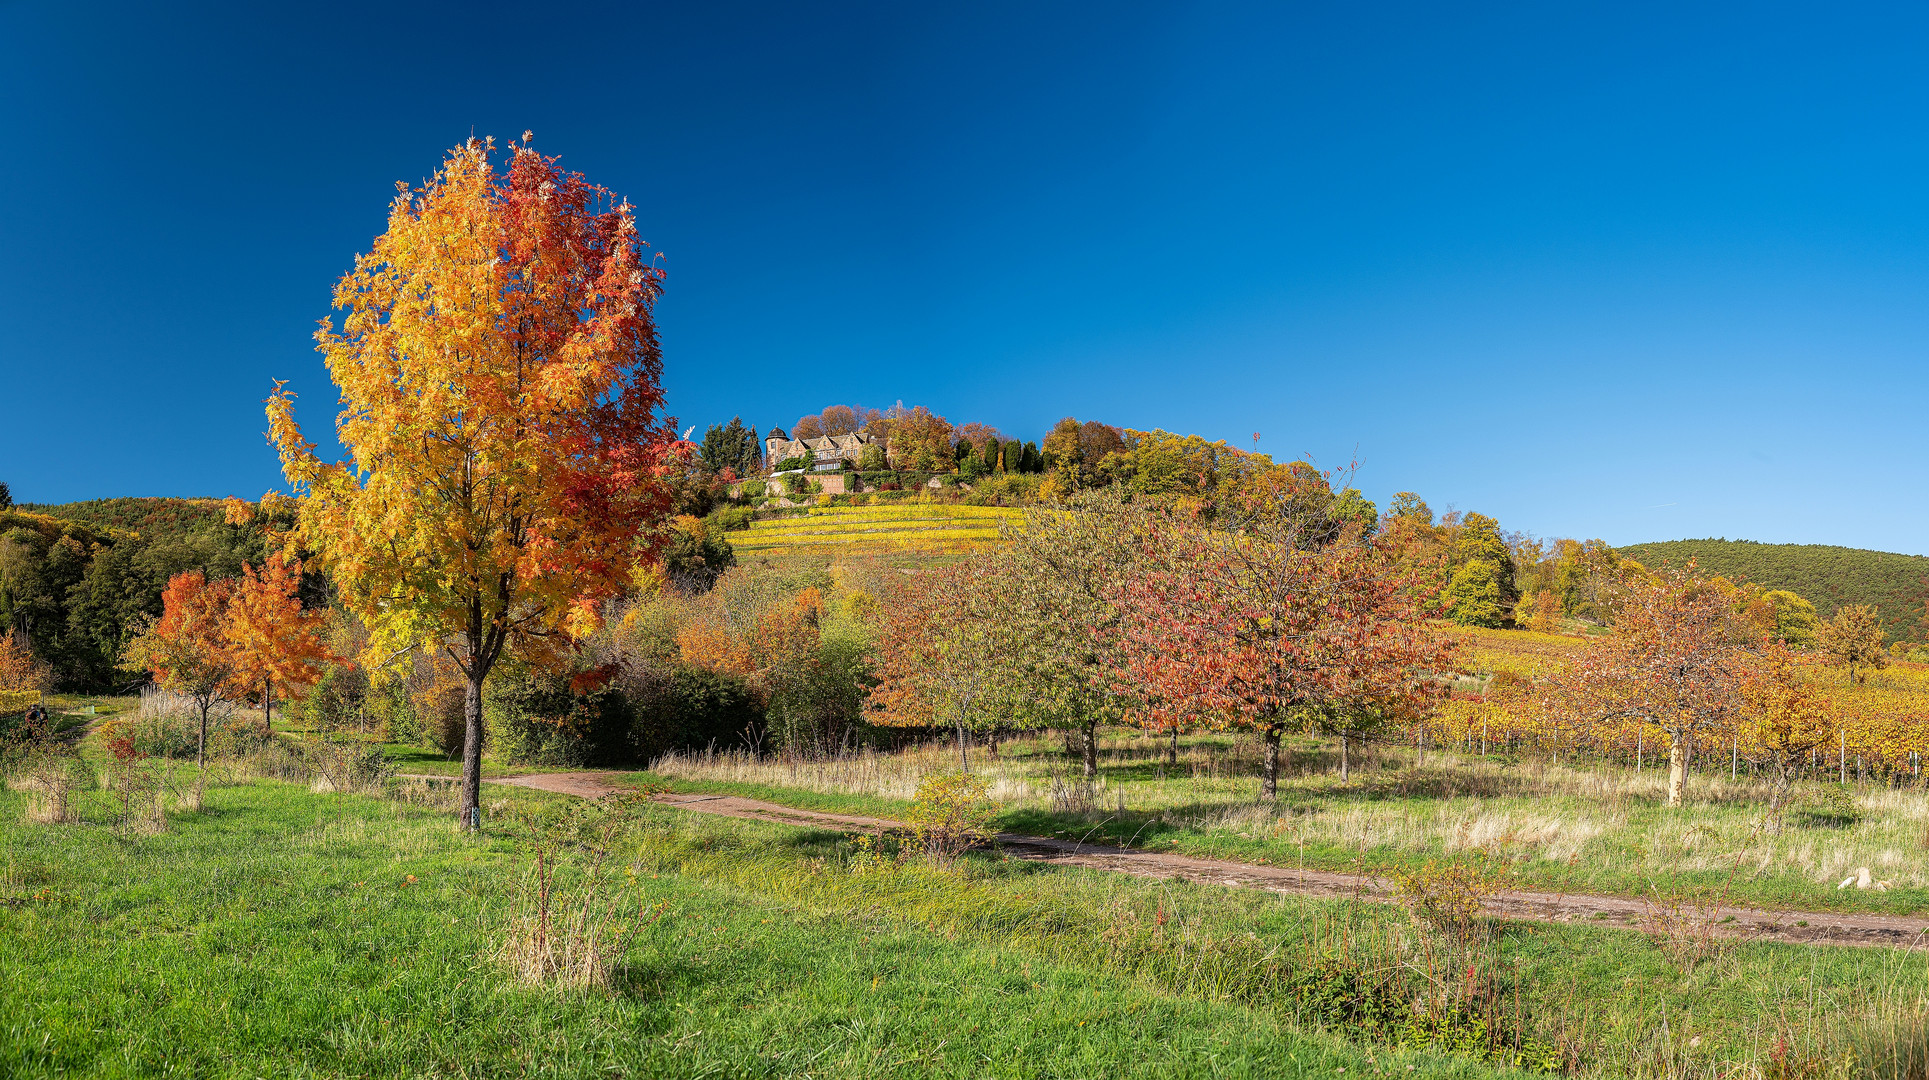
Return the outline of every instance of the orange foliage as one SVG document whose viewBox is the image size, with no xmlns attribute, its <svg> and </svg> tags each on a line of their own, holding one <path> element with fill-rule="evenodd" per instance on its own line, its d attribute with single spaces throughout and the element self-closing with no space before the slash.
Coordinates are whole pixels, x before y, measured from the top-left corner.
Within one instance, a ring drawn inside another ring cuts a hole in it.
<svg viewBox="0 0 1929 1080">
<path fill-rule="evenodd" d="M 324 613 L 304 611 L 299 598 L 300 563 L 280 556 L 272 556 L 258 569 L 245 564 L 226 611 L 226 634 L 232 651 L 235 671 L 230 684 L 237 697 L 250 697 L 258 688 L 262 694 L 265 730 L 271 724 L 274 686 L 279 683 L 285 691 L 311 686 L 320 678 L 323 664 L 335 659 L 322 642 Z"/>
</svg>

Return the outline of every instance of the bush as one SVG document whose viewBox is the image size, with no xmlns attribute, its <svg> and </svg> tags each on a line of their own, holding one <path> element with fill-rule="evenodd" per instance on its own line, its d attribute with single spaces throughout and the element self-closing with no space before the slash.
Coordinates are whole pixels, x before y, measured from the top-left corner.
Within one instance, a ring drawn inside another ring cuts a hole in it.
<svg viewBox="0 0 1929 1080">
<path fill-rule="evenodd" d="M 484 705 L 486 722 L 500 753 L 512 763 L 575 767 L 616 763 L 627 757 L 627 738 L 631 724 L 627 703 L 620 693 L 606 687 L 580 694 L 573 691 L 570 675 L 536 671 L 523 664 L 514 663 L 498 667 L 487 689 Z"/>
<path fill-rule="evenodd" d="M 969 847 L 987 840 L 991 835 L 990 824 L 997 812 L 997 805 L 990 797 L 983 778 L 967 773 L 932 773 L 921 778 L 913 803 L 905 815 L 906 822 L 913 827 L 921 851 L 940 863 L 950 862 Z"/>
<path fill-rule="evenodd" d="M 366 722 L 365 706 L 369 691 L 369 678 L 360 666 L 329 665 L 302 702 L 299 715 L 303 726 L 308 730 L 322 732 L 362 729 Z"/>
<path fill-rule="evenodd" d="M 749 529 L 755 517 L 753 509 L 747 507 L 729 507 L 716 509 L 709 517 L 709 531 L 714 534 L 729 531 L 743 531 Z"/>
<path fill-rule="evenodd" d="M 381 727 L 383 734 L 388 740 L 411 745 L 421 745 L 430 737 L 405 682 L 392 678 L 371 686 L 364 702 L 364 712 Z"/>
<path fill-rule="evenodd" d="M 672 750 L 687 749 L 732 748 L 760 743 L 765 719 L 748 685 L 740 678 L 696 668 L 679 666 L 660 682 L 627 687 L 631 700 L 631 722 L 626 748 L 633 761 L 646 764 Z"/>
<path fill-rule="evenodd" d="M 1504 875 L 1490 868 L 1456 864 L 1438 864 L 1429 859 L 1422 867 L 1395 875 L 1402 901 L 1414 921 L 1462 942 L 1471 940 L 1483 926 L 1479 919 L 1483 901 L 1504 888 Z"/>
<path fill-rule="evenodd" d="M 665 569 L 671 582 L 686 592 L 700 593 L 708 591 L 724 571 L 736 564 L 734 549 L 722 536 L 722 530 L 714 530 L 700 529 L 701 535 L 694 535 L 681 529 L 675 530 L 663 556 Z"/>
</svg>

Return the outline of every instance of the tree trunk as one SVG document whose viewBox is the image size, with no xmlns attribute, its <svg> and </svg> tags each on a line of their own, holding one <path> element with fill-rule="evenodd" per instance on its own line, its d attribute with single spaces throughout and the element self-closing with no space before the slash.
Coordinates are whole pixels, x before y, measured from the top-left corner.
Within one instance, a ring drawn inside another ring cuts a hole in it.
<svg viewBox="0 0 1929 1080">
<path fill-rule="evenodd" d="M 1667 806 L 1680 806 L 1685 792 L 1687 766 L 1690 740 L 1688 736 L 1671 733 L 1669 757 L 1669 773 Z"/>
<path fill-rule="evenodd" d="M 1277 724 L 1267 726 L 1265 733 L 1265 748 L 1264 767 L 1262 777 L 1262 797 L 1268 799 L 1276 799 L 1277 783 L 1280 761 L 1281 739 L 1281 726 Z"/>
<path fill-rule="evenodd" d="M 1170 732 L 1166 755 L 1166 766 L 1170 769 L 1176 769 L 1177 759 L 1177 743 L 1179 735 L 1178 727 L 1174 726 Z"/>
<path fill-rule="evenodd" d="M 208 717 L 211 706 L 211 700 L 205 700 L 200 706 L 200 720 L 196 760 L 197 770 L 205 771 L 205 748 L 208 723 Z"/>
<path fill-rule="evenodd" d="M 969 769 L 968 753 L 965 728 L 961 718 L 956 725 L 956 737 L 961 766 L 961 770 L 968 773 Z"/>
<path fill-rule="evenodd" d="M 1082 736 L 1083 776 L 1089 782 L 1097 777 L 1096 723 L 1089 723 L 1083 728 Z"/>
<path fill-rule="evenodd" d="M 472 652 L 465 691 L 465 733 L 461 787 L 461 826 L 468 831 L 480 831 L 480 810 L 481 754 L 483 735 L 483 685 L 486 672 Z"/>
<path fill-rule="evenodd" d="M 1340 777 L 1343 784 L 1349 782 L 1349 737 L 1343 731 L 1340 736 Z"/>
<path fill-rule="evenodd" d="M 272 679 L 264 679 L 264 737 L 270 737 L 272 733 Z"/>
</svg>

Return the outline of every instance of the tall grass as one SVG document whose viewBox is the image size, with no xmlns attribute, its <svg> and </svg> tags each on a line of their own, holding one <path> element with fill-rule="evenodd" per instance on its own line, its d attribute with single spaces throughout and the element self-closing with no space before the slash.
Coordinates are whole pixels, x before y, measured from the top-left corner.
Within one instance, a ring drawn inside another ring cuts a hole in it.
<svg viewBox="0 0 1929 1080">
<path fill-rule="evenodd" d="M 1005 810 L 1003 827 L 1016 831 L 1068 832 L 1165 844 L 1192 853 L 1343 868 L 1365 860 L 1394 869 L 1441 856 L 1492 855 L 1515 863 L 1528 885 L 1646 895 L 1654 882 L 1700 888 L 1733 882 L 1736 898 L 1776 904 L 1849 905 L 1898 910 L 1912 906 L 1907 890 L 1929 887 L 1929 796 L 1911 789 L 1865 788 L 1848 795 L 1853 814 L 1796 814 L 1796 825 L 1777 831 L 1763 827 L 1769 785 L 1720 771 L 1694 774 L 1686 806 L 1667 808 L 1663 772 L 1488 758 L 1430 749 L 1420 756 L 1410 747 L 1375 747 L 1347 785 L 1334 774 L 1334 746 L 1299 741 L 1276 803 L 1259 798 L 1257 741 L 1223 736 L 1184 739 L 1175 766 L 1166 766 L 1164 741 L 1112 732 L 1101 739 L 1100 776 L 1089 790 L 1067 780 L 1074 763 L 1048 738 L 1008 741 L 996 757 L 978 748 L 971 760 Z M 651 766 L 663 777 L 908 801 L 924 775 L 958 768 L 956 752 L 936 743 L 892 753 L 869 751 L 824 760 L 764 759 L 741 753 L 670 755 Z M 1865 867 L 1900 890 L 1883 896 L 1833 887 Z M 1828 785 L 1807 785 L 1798 798 L 1819 801 Z"/>
</svg>

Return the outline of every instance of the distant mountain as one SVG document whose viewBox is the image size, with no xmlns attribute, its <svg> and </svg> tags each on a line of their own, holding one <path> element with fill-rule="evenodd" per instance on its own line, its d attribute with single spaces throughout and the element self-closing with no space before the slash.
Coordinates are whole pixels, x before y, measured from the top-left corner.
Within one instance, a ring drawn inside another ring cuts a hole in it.
<svg viewBox="0 0 1929 1080">
<path fill-rule="evenodd" d="M 1635 544 L 1615 549 L 1623 556 L 1654 568 L 1664 562 L 1680 566 L 1693 558 L 1702 570 L 1797 593 L 1815 604 L 1818 614 L 1826 618 L 1842 605 L 1868 604 L 1877 606 L 1892 639 L 1919 641 L 1925 638 L 1925 602 L 1929 602 L 1929 557 L 1824 545 L 1768 544 L 1742 540 L 1698 539 Z"/>
<path fill-rule="evenodd" d="M 88 525 L 97 529 L 137 532 L 150 541 L 178 539 L 204 526 L 222 524 L 225 511 L 221 500 L 208 498 L 146 497 L 123 497 L 91 500 L 64 504 L 20 504 L 15 509 Z"/>
</svg>

